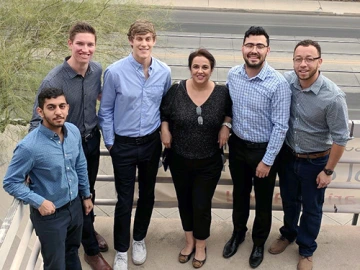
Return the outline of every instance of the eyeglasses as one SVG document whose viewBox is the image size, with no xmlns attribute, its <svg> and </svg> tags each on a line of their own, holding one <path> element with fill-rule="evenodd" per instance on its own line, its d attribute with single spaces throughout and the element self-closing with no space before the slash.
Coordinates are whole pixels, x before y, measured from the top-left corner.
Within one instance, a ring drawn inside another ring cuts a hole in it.
<svg viewBox="0 0 360 270">
<path fill-rule="evenodd" d="M 318 56 L 320 57 L 309 57 L 303 58 L 299 57 L 293 58 L 294 63 L 299 64 L 300 64 L 304 61 L 306 62 L 304 63 L 310 64 L 314 63 L 314 61 L 319 59 L 322 57 Z"/>
<path fill-rule="evenodd" d="M 199 106 L 197 107 L 196 108 L 196 112 L 198 116 L 198 123 L 199 125 L 203 125 L 203 117 L 201 116 L 202 110 L 200 106 Z"/>
<path fill-rule="evenodd" d="M 260 43 L 255 44 L 253 43 L 247 43 L 242 46 L 246 47 L 246 48 L 251 50 L 255 47 L 258 49 L 256 50 L 261 50 L 267 47 L 269 47 L 265 45 Z"/>
</svg>

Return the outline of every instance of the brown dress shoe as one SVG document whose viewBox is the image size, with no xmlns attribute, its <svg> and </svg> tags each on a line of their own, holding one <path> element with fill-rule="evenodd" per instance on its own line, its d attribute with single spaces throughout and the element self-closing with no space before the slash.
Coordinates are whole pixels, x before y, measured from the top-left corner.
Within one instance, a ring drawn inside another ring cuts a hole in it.
<svg viewBox="0 0 360 270">
<path fill-rule="evenodd" d="M 85 260 L 90 266 L 92 270 L 112 270 L 112 268 L 106 261 L 102 256 L 102 255 L 99 251 L 99 254 L 92 256 L 90 256 L 86 254 L 84 254 L 84 258 Z"/>
<path fill-rule="evenodd" d="M 281 235 L 280 234 L 279 238 L 274 241 L 268 250 L 270 254 L 279 254 L 283 252 L 287 247 L 287 246 L 291 244 L 292 243 L 283 236 Z"/>
<path fill-rule="evenodd" d="M 297 269 L 300 270 L 311 270 L 313 269 L 313 265 L 312 256 L 308 257 L 302 256 L 300 256 L 298 266 L 297 264 Z"/>
<path fill-rule="evenodd" d="M 100 234 L 95 231 L 95 235 L 97 240 L 100 252 L 104 252 L 108 251 L 108 245 L 106 241 Z"/>
</svg>

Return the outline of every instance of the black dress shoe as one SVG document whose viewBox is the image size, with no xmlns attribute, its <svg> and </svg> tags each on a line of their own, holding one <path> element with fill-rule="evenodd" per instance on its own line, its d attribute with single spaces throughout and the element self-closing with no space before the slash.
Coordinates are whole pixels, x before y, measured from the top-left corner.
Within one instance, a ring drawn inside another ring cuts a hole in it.
<svg viewBox="0 0 360 270">
<path fill-rule="evenodd" d="M 245 234 L 243 233 L 237 232 L 233 232 L 231 239 L 228 241 L 224 247 L 223 252 L 223 257 L 225 258 L 229 258 L 234 255 L 237 251 L 239 245 L 243 242 L 245 238 Z"/>
<path fill-rule="evenodd" d="M 264 254 L 264 246 L 256 246 L 254 245 L 249 259 L 249 263 L 252 268 L 256 268 L 260 265 L 263 260 Z"/>
</svg>

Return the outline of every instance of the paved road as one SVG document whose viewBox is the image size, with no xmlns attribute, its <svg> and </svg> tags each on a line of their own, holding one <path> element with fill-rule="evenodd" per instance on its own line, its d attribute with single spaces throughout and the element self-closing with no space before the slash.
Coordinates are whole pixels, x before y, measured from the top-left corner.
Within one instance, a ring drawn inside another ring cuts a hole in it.
<svg viewBox="0 0 360 270">
<path fill-rule="evenodd" d="M 193 32 L 160 32 L 154 52 L 156 56 L 168 64 L 172 69 L 172 79 L 177 80 L 189 77 L 189 72 L 187 66 L 187 58 L 190 52 L 200 47 L 208 48 L 214 55 L 217 61 L 217 66 L 213 73 L 212 78 L 217 81 L 225 83 L 228 70 L 233 66 L 242 63 L 243 59 L 240 51 L 243 34 L 229 34 L 219 33 L 215 34 L 202 32 L 201 33 Z M 347 93 L 347 97 L 350 119 L 360 119 L 360 45 L 357 39 L 341 38 L 319 37 L 315 39 L 320 42 L 322 49 L 323 64 L 321 69 L 324 74 L 336 83 Z M 271 51 L 267 59 L 270 64 L 281 72 L 292 70 L 292 52 L 296 43 L 305 37 L 296 36 L 270 35 L 271 40 L 270 43 Z"/>
<path fill-rule="evenodd" d="M 259 25 L 266 26 L 268 33 L 272 35 L 295 36 L 303 36 L 349 38 L 360 38 L 360 18 L 352 16 L 340 16 L 308 15 L 284 14 L 247 13 L 227 11 L 209 11 L 187 10 L 173 10 L 171 14 L 172 24 L 170 24 L 170 31 L 194 32 L 207 33 L 242 34 L 252 25 Z"/>
</svg>

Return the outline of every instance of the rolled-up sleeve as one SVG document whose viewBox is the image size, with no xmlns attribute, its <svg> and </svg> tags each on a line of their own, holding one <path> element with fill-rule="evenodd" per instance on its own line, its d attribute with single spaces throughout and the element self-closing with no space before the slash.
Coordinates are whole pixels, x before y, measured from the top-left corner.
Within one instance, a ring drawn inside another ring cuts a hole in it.
<svg viewBox="0 0 360 270">
<path fill-rule="evenodd" d="M 345 97 L 344 95 L 339 94 L 330 105 L 327 111 L 326 120 L 329 127 L 330 132 L 332 139 L 334 143 L 341 146 L 345 146 L 348 140 L 350 139 L 349 135 L 348 120 L 348 110 Z"/>
</svg>

